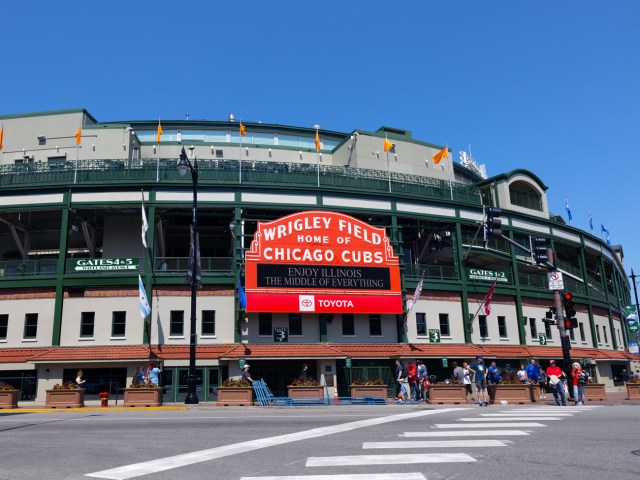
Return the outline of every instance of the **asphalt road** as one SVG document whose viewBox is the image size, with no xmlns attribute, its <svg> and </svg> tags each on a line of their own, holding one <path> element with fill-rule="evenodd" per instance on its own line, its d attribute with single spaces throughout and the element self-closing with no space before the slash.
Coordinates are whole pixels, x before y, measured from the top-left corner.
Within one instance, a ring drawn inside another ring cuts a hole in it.
<svg viewBox="0 0 640 480">
<path fill-rule="evenodd" d="M 428 480 L 461 478 L 477 480 L 518 479 L 638 479 L 640 475 L 640 406 L 562 407 L 545 406 L 437 407 L 388 405 L 383 407 L 215 408 L 197 408 L 184 411 L 109 411 L 26 413 L 0 413 L 0 479 L 84 479 L 101 478 L 159 480 L 178 478 L 228 480 Z"/>
</svg>

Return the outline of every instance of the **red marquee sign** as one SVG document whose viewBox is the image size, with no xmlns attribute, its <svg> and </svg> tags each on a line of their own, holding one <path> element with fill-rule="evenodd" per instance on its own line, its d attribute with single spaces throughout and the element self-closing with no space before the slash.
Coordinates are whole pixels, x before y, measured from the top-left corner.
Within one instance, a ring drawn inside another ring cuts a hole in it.
<svg viewBox="0 0 640 480">
<path fill-rule="evenodd" d="M 374 227 L 345 214 L 321 211 L 306 211 L 286 216 L 271 222 L 259 222 L 250 250 L 246 252 L 246 282 L 247 312 L 375 313 L 394 314 L 402 313 L 402 300 L 399 264 L 384 228 Z"/>
</svg>

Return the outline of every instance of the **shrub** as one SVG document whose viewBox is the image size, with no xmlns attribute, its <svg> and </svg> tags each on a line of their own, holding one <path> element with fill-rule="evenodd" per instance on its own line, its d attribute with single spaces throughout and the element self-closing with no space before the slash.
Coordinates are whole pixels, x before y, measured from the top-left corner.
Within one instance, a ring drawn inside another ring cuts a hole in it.
<svg viewBox="0 0 640 480">
<path fill-rule="evenodd" d="M 319 386 L 319 382 L 313 378 L 309 378 L 305 380 L 296 379 L 294 380 L 290 383 L 290 386 Z"/>
<path fill-rule="evenodd" d="M 374 377 L 376 378 L 364 379 L 356 379 L 352 381 L 351 385 L 358 386 L 377 386 L 386 385 L 386 383 L 383 379 L 379 377 Z"/>
<path fill-rule="evenodd" d="M 143 389 L 158 388 L 158 385 L 153 383 L 132 383 L 129 388 L 139 389 Z"/>
<path fill-rule="evenodd" d="M 223 382 L 223 383 L 220 388 L 229 387 L 229 388 L 234 387 L 249 387 L 250 385 L 246 381 L 234 379 L 228 379 Z"/>
<path fill-rule="evenodd" d="M 17 390 L 11 385 L 6 383 L 2 383 L 1 385 L 0 383 L 0 391 L 10 391 Z"/>
<path fill-rule="evenodd" d="M 78 388 L 77 384 L 72 381 L 68 381 L 62 384 L 55 384 L 53 387 L 54 390 L 77 390 Z"/>
</svg>

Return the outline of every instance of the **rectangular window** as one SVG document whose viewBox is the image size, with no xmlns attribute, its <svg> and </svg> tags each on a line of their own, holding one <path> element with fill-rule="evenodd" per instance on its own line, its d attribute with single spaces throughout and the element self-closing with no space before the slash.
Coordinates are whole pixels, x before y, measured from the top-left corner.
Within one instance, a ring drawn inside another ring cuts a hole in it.
<svg viewBox="0 0 640 480">
<path fill-rule="evenodd" d="M 23 339 L 37 339 L 38 313 L 30 313 L 25 315 L 24 334 Z"/>
<path fill-rule="evenodd" d="M 416 327 L 417 335 L 420 336 L 426 336 L 427 334 L 426 315 L 425 313 L 416 313 Z"/>
<path fill-rule="evenodd" d="M 443 336 L 450 336 L 450 334 L 449 315 L 445 313 L 440 313 L 439 316 L 439 321 L 440 335 Z"/>
<path fill-rule="evenodd" d="M 354 315 L 352 314 L 342 314 L 342 336 L 354 336 L 355 332 Z"/>
<path fill-rule="evenodd" d="M 289 313 L 289 335 L 303 336 L 302 327 L 302 318 L 301 313 Z"/>
<path fill-rule="evenodd" d="M 545 323 L 545 334 L 548 340 L 552 340 L 553 336 L 552 337 L 552 332 L 551 325 L 547 323 Z"/>
<path fill-rule="evenodd" d="M 575 338 L 574 329 L 569 329 L 569 333 L 570 339 L 571 341 L 575 341 Z"/>
<path fill-rule="evenodd" d="M 506 317 L 502 316 L 498 316 L 497 319 L 498 320 L 499 336 L 501 338 L 508 338 L 506 321 Z"/>
<path fill-rule="evenodd" d="M 483 338 L 488 338 L 488 332 L 487 319 L 485 315 L 479 315 L 478 317 L 479 321 L 479 325 L 480 337 Z"/>
<path fill-rule="evenodd" d="M 586 340 L 585 332 L 584 328 L 584 324 L 585 323 L 581 322 L 579 324 L 580 337 L 582 342 L 585 342 Z"/>
<path fill-rule="evenodd" d="M 95 318 L 95 312 L 81 312 L 80 338 L 93 338 L 94 334 Z"/>
<path fill-rule="evenodd" d="M 206 336 L 212 337 L 216 335 L 215 324 L 215 310 L 202 310 L 201 329 L 201 334 L 203 337 Z"/>
<path fill-rule="evenodd" d="M 114 311 L 112 314 L 112 330 L 111 337 L 125 337 L 126 331 L 126 311 Z"/>
<path fill-rule="evenodd" d="M 8 314 L 3 314 L 1 315 L 0 316 L 0 341 L 4 341 L 7 339 L 8 325 Z"/>
<path fill-rule="evenodd" d="M 532 339 L 533 339 L 537 340 L 538 338 L 537 326 L 536 319 L 534 318 L 529 318 L 530 334 Z"/>
<path fill-rule="evenodd" d="M 617 332 L 618 336 L 618 345 L 619 347 L 623 345 L 622 344 L 621 332 L 618 328 Z"/>
<path fill-rule="evenodd" d="M 184 311 L 170 311 L 170 328 L 169 337 L 184 337 Z"/>
<path fill-rule="evenodd" d="M 379 314 L 369 314 L 369 327 L 371 336 L 381 336 L 382 334 L 381 322 L 381 318 Z"/>
<path fill-rule="evenodd" d="M 259 336 L 270 336 L 273 334 L 272 329 L 272 314 L 267 312 L 262 312 L 264 313 L 259 313 L 259 323 L 258 327 L 259 333 L 258 331 Z"/>
<path fill-rule="evenodd" d="M 604 343 L 607 344 L 608 344 L 608 339 L 606 326 L 603 326 L 603 331 Z"/>
<path fill-rule="evenodd" d="M 600 326 L 598 325 L 596 325 L 597 341 L 599 344 L 601 341 L 600 330 Z"/>
</svg>

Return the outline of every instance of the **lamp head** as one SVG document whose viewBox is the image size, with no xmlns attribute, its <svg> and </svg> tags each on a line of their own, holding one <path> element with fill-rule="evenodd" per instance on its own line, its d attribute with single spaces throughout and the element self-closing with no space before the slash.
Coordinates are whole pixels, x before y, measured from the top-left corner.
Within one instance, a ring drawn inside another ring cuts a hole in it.
<svg viewBox="0 0 640 480">
<path fill-rule="evenodd" d="M 185 176 L 186 174 L 190 169 L 188 158 L 185 151 L 184 146 L 179 157 L 179 160 L 177 165 L 179 173 L 181 176 Z"/>
</svg>

